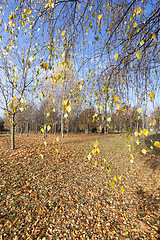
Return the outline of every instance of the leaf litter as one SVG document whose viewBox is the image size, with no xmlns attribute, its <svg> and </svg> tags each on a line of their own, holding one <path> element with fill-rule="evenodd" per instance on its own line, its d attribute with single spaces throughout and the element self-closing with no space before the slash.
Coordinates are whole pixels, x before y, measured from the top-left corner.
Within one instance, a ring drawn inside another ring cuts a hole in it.
<svg viewBox="0 0 160 240">
<path fill-rule="evenodd" d="M 76 135 L 73 134 L 63 139 L 58 135 L 59 141 L 55 141 L 58 137 L 48 133 L 45 146 L 42 135 L 33 134 L 29 137 L 16 135 L 16 149 L 13 151 L 9 149 L 10 137 L 6 135 L 0 138 L 0 165 L 1 173 L 0 186 L 1 190 L 0 227 L 0 239 L 48 239 L 158 239 L 159 229 L 159 224 L 158 220 L 159 212 L 159 191 L 160 187 L 159 168 L 152 169 L 150 165 L 146 163 L 144 156 L 140 151 L 135 155 L 134 163 L 130 163 L 130 154 L 125 146 L 123 136 L 121 139 L 114 135 L 80 134 Z M 87 157 L 89 152 L 93 151 L 95 142 L 98 142 L 99 154 L 95 153 L 89 161 Z M 41 149 L 39 154 L 38 147 L 41 143 Z M 42 154 L 43 158 L 39 156 Z"/>
</svg>

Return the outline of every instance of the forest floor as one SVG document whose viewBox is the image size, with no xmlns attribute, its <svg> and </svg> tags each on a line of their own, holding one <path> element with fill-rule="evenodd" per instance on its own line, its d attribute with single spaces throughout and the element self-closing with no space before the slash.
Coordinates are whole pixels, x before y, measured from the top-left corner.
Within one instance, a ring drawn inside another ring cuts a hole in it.
<svg viewBox="0 0 160 240">
<path fill-rule="evenodd" d="M 10 150 L 10 135 L 0 135 L 0 187 L 1 191 L 0 220 L 0 240 L 4 239 L 8 240 L 12 239 L 17 240 L 25 239 L 29 240 L 40 239 L 46 240 L 53 239 L 116 239 L 120 240 L 127 239 L 160 239 L 160 229 L 158 216 L 160 216 L 160 150 L 155 147 L 151 150 L 149 145 L 153 145 L 152 140 L 160 139 L 160 136 L 150 135 L 146 138 L 142 139 L 142 144 L 135 148 L 134 145 L 134 138 L 112 134 L 105 135 L 99 134 L 80 134 L 67 136 L 63 139 L 58 135 L 49 134 L 45 140 L 41 134 L 31 134 L 30 136 L 20 135 L 16 136 L 16 148 L 14 151 Z M 141 152 L 142 148 L 147 150 L 146 155 Z M 127 147 L 132 147 L 130 152 Z"/>
</svg>

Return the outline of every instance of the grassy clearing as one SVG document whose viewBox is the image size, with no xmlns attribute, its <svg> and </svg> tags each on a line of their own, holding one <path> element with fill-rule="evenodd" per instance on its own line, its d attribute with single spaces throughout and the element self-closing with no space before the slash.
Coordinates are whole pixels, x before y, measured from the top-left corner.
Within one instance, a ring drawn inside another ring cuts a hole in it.
<svg viewBox="0 0 160 240">
<path fill-rule="evenodd" d="M 126 144 L 126 140 L 125 136 L 113 135 L 89 134 L 91 135 L 76 134 L 68 137 L 56 139 L 55 135 L 48 135 L 45 146 L 42 135 L 20 136 L 16 136 L 16 148 L 13 152 L 9 149 L 10 137 L 6 135 L 0 138 L 1 192 L 1 196 L 0 235 L 1 239 L 101 239 L 157 239 L 158 235 L 159 188 L 160 184 L 159 172 L 159 150 L 153 151 L 152 156 L 149 151 L 149 145 L 147 141 L 151 141 L 150 136 L 142 141 L 142 147 L 148 148 L 148 153 L 145 155 L 140 152 L 140 147 L 134 157 L 134 163 L 130 162 L 131 157 Z M 99 143 L 98 147 L 100 151 L 98 154 L 93 154 L 89 163 L 87 155 L 94 149 L 94 144 L 97 139 Z M 41 143 L 41 152 L 43 158 L 39 157 L 38 147 Z M 151 157 L 155 157 L 158 164 L 154 165 Z M 111 182 L 116 186 L 113 189 Z M 125 191 L 122 191 L 122 186 Z"/>
</svg>

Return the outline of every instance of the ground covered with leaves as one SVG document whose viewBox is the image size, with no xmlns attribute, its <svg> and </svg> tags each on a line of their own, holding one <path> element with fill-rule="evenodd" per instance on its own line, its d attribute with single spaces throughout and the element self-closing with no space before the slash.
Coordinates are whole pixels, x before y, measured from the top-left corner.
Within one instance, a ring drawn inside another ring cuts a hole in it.
<svg viewBox="0 0 160 240">
<path fill-rule="evenodd" d="M 147 152 L 145 155 L 141 153 L 140 147 L 131 162 L 131 152 L 126 145 L 126 136 L 114 135 L 89 134 L 89 135 L 80 134 L 67 136 L 63 139 L 49 133 L 45 141 L 42 135 L 38 134 L 31 134 L 30 136 L 20 135 L 16 136 L 16 148 L 14 151 L 10 150 L 10 135 L 0 135 L 0 179 L 1 197 L 0 230 L 0 239 L 10 240 L 11 239 L 17 240 L 24 239 L 41 239 L 45 240 L 54 239 L 151 239 L 159 239 L 159 225 L 160 179 L 160 151 L 155 147 Z M 149 149 L 150 142 L 152 137 L 142 140 L 142 144 Z"/>
</svg>

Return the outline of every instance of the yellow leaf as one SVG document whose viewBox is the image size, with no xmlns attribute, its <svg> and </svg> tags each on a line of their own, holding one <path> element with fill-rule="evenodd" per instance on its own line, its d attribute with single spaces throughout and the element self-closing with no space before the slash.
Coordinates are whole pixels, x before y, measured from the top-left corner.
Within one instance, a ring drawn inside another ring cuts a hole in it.
<svg viewBox="0 0 160 240">
<path fill-rule="evenodd" d="M 156 38 L 156 34 L 154 33 L 152 36 L 153 40 L 154 39 Z"/>
<path fill-rule="evenodd" d="M 88 157 L 87 155 L 89 161 L 90 161 L 92 157 L 90 153 L 89 153 Z"/>
<path fill-rule="evenodd" d="M 142 109 L 141 108 L 137 108 L 137 112 L 140 113 L 141 113 Z"/>
<path fill-rule="evenodd" d="M 107 120 L 110 124 L 111 121 L 111 117 L 108 117 Z"/>
<path fill-rule="evenodd" d="M 92 9 L 92 4 L 89 9 L 90 12 Z"/>
<path fill-rule="evenodd" d="M 48 124 L 47 129 L 49 132 L 51 128 Z"/>
<path fill-rule="evenodd" d="M 118 104 L 120 103 L 116 104 L 116 107 L 119 111 L 120 107 L 120 104 Z"/>
<path fill-rule="evenodd" d="M 118 102 L 118 96 L 115 96 L 114 99 L 114 101 Z"/>
<path fill-rule="evenodd" d="M 97 147 L 94 149 L 96 154 L 98 154 L 100 151 L 98 147 Z"/>
<path fill-rule="evenodd" d="M 44 97 L 44 95 L 41 91 L 39 94 L 41 99 L 45 98 Z"/>
<path fill-rule="evenodd" d="M 138 135 L 137 129 L 134 133 L 134 134 L 137 138 L 139 134 Z"/>
<path fill-rule="evenodd" d="M 51 94 L 50 93 L 49 98 L 52 100 L 53 99 L 53 95 Z"/>
<path fill-rule="evenodd" d="M 31 14 L 33 12 L 29 9 L 27 9 L 27 14 Z"/>
<path fill-rule="evenodd" d="M 140 143 L 139 139 L 137 139 L 136 144 L 139 145 L 140 145 Z"/>
<path fill-rule="evenodd" d="M 57 141 L 59 141 L 59 137 L 57 135 L 56 140 Z"/>
<path fill-rule="evenodd" d="M 154 97 L 154 93 L 152 92 L 149 94 L 150 98 L 153 98 Z"/>
<path fill-rule="evenodd" d="M 94 19 L 96 15 L 93 11 L 92 16 Z"/>
<path fill-rule="evenodd" d="M 136 22 L 134 23 L 133 24 L 134 29 L 136 26 L 137 28 L 137 23 Z"/>
<path fill-rule="evenodd" d="M 15 101 L 16 99 L 16 97 L 14 97 L 13 96 L 12 101 Z"/>
<path fill-rule="evenodd" d="M 95 166 L 97 166 L 97 161 L 95 161 Z"/>
<path fill-rule="evenodd" d="M 62 37 L 66 36 L 65 35 L 65 29 L 62 33 Z"/>
<path fill-rule="evenodd" d="M 48 65 L 47 62 L 44 62 L 40 64 L 41 67 L 46 70 L 48 69 Z"/>
<path fill-rule="evenodd" d="M 156 120 L 154 118 L 151 122 L 151 124 L 153 127 L 156 123 Z"/>
<path fill-rule="evenodd" d="M 116 175 L 113 179 L 117 182 L 117 177 Z"/>
<path fill-rule="evenodd" d="M 81 85 L 80 84 L 79 89 L 82 90 L 83 86 Z"/>
<path fill-rule="evenodd" d="M 57 154 L 58 153 L 58 149 L 56 149 Z"/>
<path fill-rule="evenodd" d="M 160 147 L 160 142 L 159 141 L 155 141 L 154 144 L 154 146 L 158 147 L 159 149 Z"/>
<path fill-rule="evenodd" d="M 140 15 L 141 9 L 139 6 L 134 10 L 138 18 L 139 13 Z"/>
<path fill-rule="evenodd" d="M 66 107 L 66 110 L 69 112 L 71 112 L 71 106 L 70 105 Z"/>
<path fill-rule="evenodd" d="M 98 140 L 96 140 L 94 144 L 95 149 L 99 144 Z"/>
<path fill-rule="evenodd" d="M 62 53 L 62 58 L 66 57 L 65 56 L 65 53 Z"/>
<path fill-rule="evenodd" d="M 42 134 L 44 131 L 44 129 L 42 127 L 41 130 Z"/>
<path fill-rule="evenodd" d="M 97 16 L 98 20 L 102 20 L 101 19 L 103 15 L 104 14 L 101 14 Z"/>
<path fill-rule="evenodd" d="M 45 141 L 44 140 L 44 145 L 47 146 L 47 142 Z"/>
<path fill-rule="evenodd" d="M 123 187 L 121 187 L 122 192 L 124 192 L 125 191 Z"/>
<path fill-rule="evenodd" d="M 146 137 L 148 134 L 148 130 L 147 129 L 143 129 L 143 133 Z"/>
<path fill-rule="evenodd" d="M 118 57 L 118 53 L 117 52 L 114 56 L 114 60 L 115 58 L 117 61 Z"/>
<path fill-rule="evenodd" d="M 146 154 L 148 152 L 144 149 L 143 148 L 141 152 L 144 154 Z"/>
</svg>

